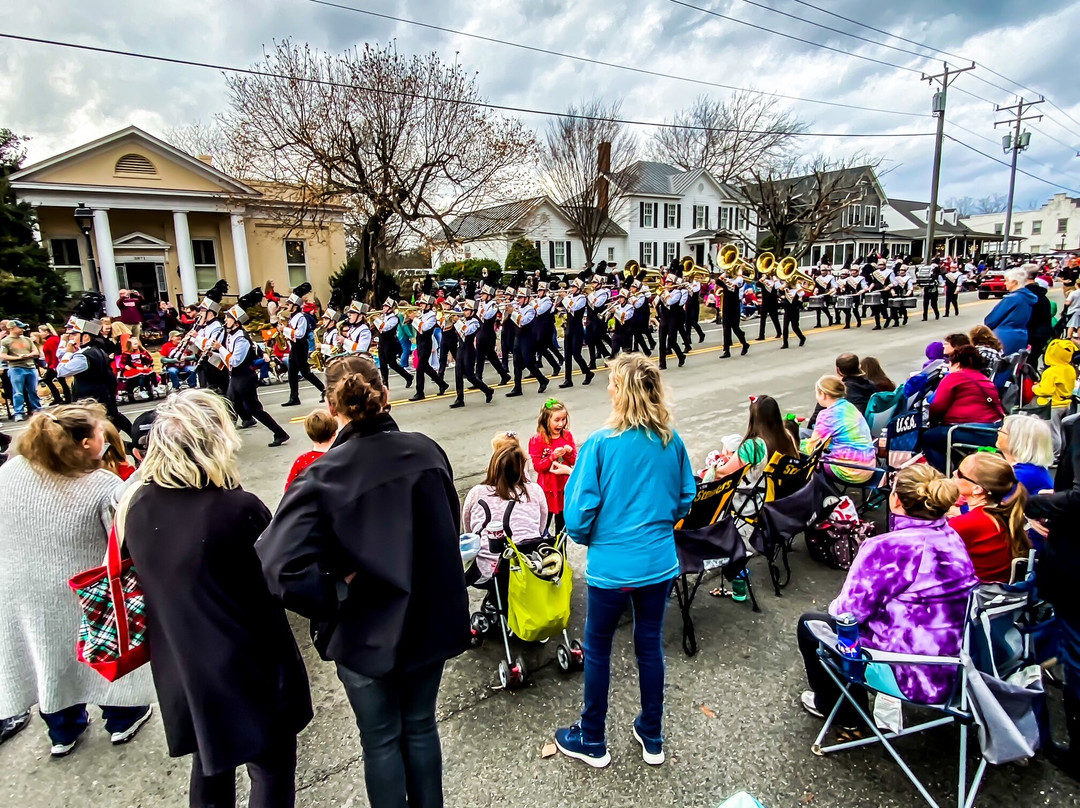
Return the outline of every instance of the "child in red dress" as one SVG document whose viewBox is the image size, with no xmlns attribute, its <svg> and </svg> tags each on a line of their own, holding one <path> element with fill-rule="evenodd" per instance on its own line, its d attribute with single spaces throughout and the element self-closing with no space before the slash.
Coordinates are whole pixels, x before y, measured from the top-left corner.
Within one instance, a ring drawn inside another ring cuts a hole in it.
<svg viewBox="0 0 1080 808">
<path fill-rule="evenodd" d="M 338 426 L 336 421 L 329 411 L 324 409 L 313 410 L 306 418 L 304 424 L 306 433 L 313 443 L 312 450 L 300 455 L 295 461 L 288 475 L 285 485 L 285 492 L 297 476 L 330 448 L 335 440 Z"/>
<path fill-rule="evenodd" d="M 573 436 L 568 429 L 568 413 L 566 405 L 551 397 L 542 406 L 537 425 L 537 432 L 529 441 L 529 452 L 537 478 L 537 482 L 545 493 L 549 514 L 549 521 L 554 520 L 556 534 L 564 528 L 563 512 L 565 484 L 576 460 L 577 452 Z"/>
</svg>

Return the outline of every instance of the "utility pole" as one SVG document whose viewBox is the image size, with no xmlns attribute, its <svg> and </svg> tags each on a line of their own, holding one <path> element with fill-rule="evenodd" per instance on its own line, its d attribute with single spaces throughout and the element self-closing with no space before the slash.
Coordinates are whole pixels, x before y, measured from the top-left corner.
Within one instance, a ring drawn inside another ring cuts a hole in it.
<svg viewBox="0 0 1080 808">
<path fill-rule="evenodd" d="M 926 245 L 922 262 L 929 263 L 934 256 L 934 238 L 939 187 L 947 93 L 950 84 L 961 74 L 975 68 L 974 61 L 969 67 L 952 69 L 946 61 L 943 65 L 943 72 L 935 75 L 923 75 L 921 80 L 927 80 L 932 86 L 935 81 L 941 83 L 941 89 L 933 94 L 932 113 L 937 119 L 937 123 L 930 203 L 926 234 Z"/>
<path fill-rule="evenodd" d="M 1038 101 L 1026 102 L 1024 98 L 1020 97 L 1017 104 L 1009 106 L 996 106 L 995 112 L 1013 112 L 1015 116 L 995 123 L 995 129 L 1000 125 L 1012 125 L 1014 129 L 1013 134 L 1006 134 L 1002 140 L 1003 152 L 1012 152 L 1010 179 L 1005 222 L 1003 252 L 1007 254 L 1012 234 L 1012 217 L 1016 172 L 1019 152 L 1026 149 L 1030 143 L 1030 132 L 1021 132 L 1022 122 L 1029 120 L 1042 120 L 1042 115 L 1025 116 L 1025 111 L 1038 104 L 1044 103 L 1042 97 Z"/>
</svg>

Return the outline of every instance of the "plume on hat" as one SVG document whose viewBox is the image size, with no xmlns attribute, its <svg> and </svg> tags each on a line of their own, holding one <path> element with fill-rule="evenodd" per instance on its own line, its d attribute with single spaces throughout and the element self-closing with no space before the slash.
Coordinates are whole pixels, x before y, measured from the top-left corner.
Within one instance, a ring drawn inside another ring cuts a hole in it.
<svg viewBox="0 0 1080 808">
<path fill-rule="evenodd" d="M 248 309 L 258 305 L 263 300 L 263 291 L 261 287 L 256 287 L 247 294 L 240 296 L 236 304 L 228 309 L 226 313 L 242 325 L 249 321 Z"/>
<path fill-rule="evenodd" d="M 342 289 L 338 288 L 332 288 L 328 303 L 323 316 L 332 321 L 337 321 L 340 317 L 342 305 L 344 298 L 344 293 Z"/>
<path fill-rule="evenodd" d="M 73 316 L 81 320 L 99 320 L 105 315 L 105 296 L 97 292 L 85 292 L 81 300 L 75 305 L 73 311 Z"/>
</svg>

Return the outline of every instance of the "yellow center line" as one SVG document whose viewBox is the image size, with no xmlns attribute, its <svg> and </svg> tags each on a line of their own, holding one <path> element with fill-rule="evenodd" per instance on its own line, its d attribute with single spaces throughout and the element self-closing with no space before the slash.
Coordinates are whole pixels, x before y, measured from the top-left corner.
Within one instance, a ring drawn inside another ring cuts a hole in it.
<svg viewBox="0 0 1080 808">
<path fill-rule="evenodd" d="M 389 401 L 391 407 L 401 407 L 456 397 L 456 393 L 449 392 L 441 395 L 426 395 L 424 401 L 412 401 L 407 398 Z M 697 348 L 684 352 L 686 356 L 714 353 L 723 350 L 723 344 L 701 348 Z M 803 329 L 808 335 L 812 333 L 817 334 L 844 329 L 844 325 L 836 325 Z M 753 344 L 763 344 L 782 340 L 782 337 L 767 337 L 763 340 L 749 340 Z M 965 308 L 978 305 L 983 305 L 987 302 L 979 300 L 959 304 L 959 308 Z M 513 387 L 512 382 L 505 385 L 489 385 L 496 390 Z M 290 418 L 289 423 L 301 423 L 305 420 L 306 416 Z M 536 380 L 530 377 L 523 380 L 523 384 L 537 384 Z M 465 389 L 465 395 L 483 392 L 475 389 Z M 608 369 L 606 365 L 598 366 L 594 373 L 599 373 Z M 658 362 L 659 356 L 646 357 L 651 361 Z M 575 370 L 572 375 L 577 376 L 583 375 L 581 371 Z M 548 379 L 553 382 L 558 376 L 553 376 Z M 813 312 L 810 310 L 804 310 L 804 314 Z"/>
</svg>

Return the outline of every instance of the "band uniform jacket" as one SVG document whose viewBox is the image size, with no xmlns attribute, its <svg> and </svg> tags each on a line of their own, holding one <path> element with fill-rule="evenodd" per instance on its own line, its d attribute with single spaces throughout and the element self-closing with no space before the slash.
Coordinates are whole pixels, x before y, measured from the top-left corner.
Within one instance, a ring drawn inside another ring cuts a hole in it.
<svg viewBox="0 0 1080 808">
<path fill-rule="evenodd" d="M 135 493 L 123 528 L 124 546 L 133 560 L 146 596 L 152 651 L 151 665 L 170 755 L 176 757 L 198 752 L 204 771 L 210 775 L 231 770 L 262 755 L 282 733 L 298 733 L 313 717 L 306 671 L 283 607 L 269 592 L 253 545 L 271 518 L 268 510 L 256 496 L 241 489 L 167 489 L 148 483 Z"/>
<path fill-rule="evenodd" d="M 459 551 L 460 509 L 450 463 L 440 446 L 421 433 L 401 432 L 387 412 L 367 424 L 351 423 L 343 427 L 330 450 L 293 482 L 256 547 L 270 588 L 288 608 L 312 620 L 313 638 L 321 655 L 367 677 L 382 678 L 394 673 L 406 673 L 454 657 L 468 648 L 470 636 L 468 601 Z M 356 575 L 348 586 L 343 579 L 355 571 Z"/>
</svg>

